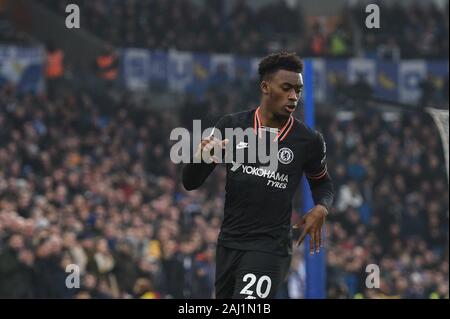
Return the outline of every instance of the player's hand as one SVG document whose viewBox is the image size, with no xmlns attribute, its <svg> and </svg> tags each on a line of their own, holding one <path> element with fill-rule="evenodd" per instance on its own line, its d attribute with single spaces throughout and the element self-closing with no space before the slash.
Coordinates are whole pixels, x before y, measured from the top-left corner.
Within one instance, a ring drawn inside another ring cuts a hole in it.
<svg viewBox="0 0 450 319">
<path fill-rule="evenodd" d="M 211 136 L 212 137 L 208 137 L 201 141 L 201 142 L 198 146 L 195 156 L 196 158 L 204 161 L 208 163 L 214 162 L 215 163 L 219 163 L 221 162 L 219 158 L 214 154 L 210 154 L 212 150 L 223 149 L 225 148 L 229 141 L 228 139 L 220 140 L 216 138 Z"/>
<path fill-rule="evenodd" d="M 304 226 L 303 231 L 299 238 L 297 242 L 297 246 L 301 245 L 305 238 L 308 233 L 310 236 L 310 254 L 319 253 L 322 246 L 322 227 L 325 222 L 326 216 L 328 214 L 327 210 L 324 206 L 320 205 L 316 205 L 304 216 L 302 218 L 299 223 L 295 224 L 292 228 L 297 229 Z"/>
</svg>

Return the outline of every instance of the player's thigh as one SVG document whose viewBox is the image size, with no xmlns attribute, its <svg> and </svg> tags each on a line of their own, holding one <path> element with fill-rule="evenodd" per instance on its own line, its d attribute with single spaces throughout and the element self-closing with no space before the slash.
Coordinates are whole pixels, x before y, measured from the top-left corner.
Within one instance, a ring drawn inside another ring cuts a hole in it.
<svg viewBox="0 0 450 319">
<path fill-rule="evenodd" d="M 236 278 L 235 287 L 233 295 L 233 299 L 260 299 L 273 298 L 285 279 L 290 265 L 291 259 L 291 255 L 283 256 L 275 255 L 263 252 L 249 251 L 242 257 L 236 273 Z"/>
<path fill-rule="evenodd" d="M 216 299 L 232 299 L 234 290 L 235 287 L 236 271 L 239 261 L 242 256 L 243 252 L 218 245 L 216 251 L 216 262 L 215 285 L 215 295 Z"/>
</svg>

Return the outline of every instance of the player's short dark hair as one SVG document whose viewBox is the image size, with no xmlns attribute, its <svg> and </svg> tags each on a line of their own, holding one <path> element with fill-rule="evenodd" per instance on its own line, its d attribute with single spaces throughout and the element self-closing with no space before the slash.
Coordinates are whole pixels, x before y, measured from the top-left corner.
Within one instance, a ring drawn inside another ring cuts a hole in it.
<svg viewBox="0 0 450 319">
<path fill-rule="evenodd" d="M 293 52 L 280 51 L 280 52 L 273 53 L 263 58 L 260 62 L 258 68 L 258 72 L 260 76 L 260 81 L 262 81 L 280 69 L 290 71 L 301 73 L 303 70 L 303 61 Z"/>
</svg>

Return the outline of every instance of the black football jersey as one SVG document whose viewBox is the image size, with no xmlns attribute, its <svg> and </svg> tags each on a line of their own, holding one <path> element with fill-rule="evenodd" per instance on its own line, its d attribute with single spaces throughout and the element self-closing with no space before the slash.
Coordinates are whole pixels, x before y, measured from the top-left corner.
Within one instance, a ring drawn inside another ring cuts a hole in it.
<svg viewBox="0 0 450 319">
<path fill-rule="evenodd" d="M 216 130 L 220 131 L 222 139 L 226 137 L 226 128 L 251 128 L 255 138 L 263 138 L 266 143 L 278 142 L 278 148 L 276 156 L 278 161 L 276 170 L 271 170 L 267 162 L 263 164 L 257 158 L 256 163 L 248 153 L 253 151 L 246 135 L 240 140 L 232 139 L 227 147 L 233 150 L 232 158 L 225 154 L 227 175 L 226 180 L 226 192 L 223 222 L 219 236 L 219 244 L 228 247 L 237 249 L 265 251 L 282 255 L 291 253 L 292 238 L 290 222 L 291 218 L 293 196 L 304 173 L 310 181 L 319 180 L 328 175 L 326 161 L 326 147 L 322 135 L 291 116 L 282 129 L 276 131 L 262 126 L 259 117 L 259 108 L 252 110 L 224 116 L 216 125 L 213 134 L 218 135 Z"/>
</svg>

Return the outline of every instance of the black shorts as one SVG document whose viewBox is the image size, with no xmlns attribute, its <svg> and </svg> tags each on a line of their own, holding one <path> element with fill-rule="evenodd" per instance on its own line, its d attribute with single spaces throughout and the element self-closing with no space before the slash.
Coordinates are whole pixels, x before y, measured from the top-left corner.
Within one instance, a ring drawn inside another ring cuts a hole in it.
<svg viewBox="0 0 450 319">
<path fill-rule="evenodd" d="M 233 249 L 218 245 L 216 252 L 216 267 L 215 294 L 217 299 L 250 299 L 273 298 L 281 285 L 286 278 L 290 265 L 291 259 L 291 255 L 281 256 L 259 251 L 250 251 Z"/>
</svg>

